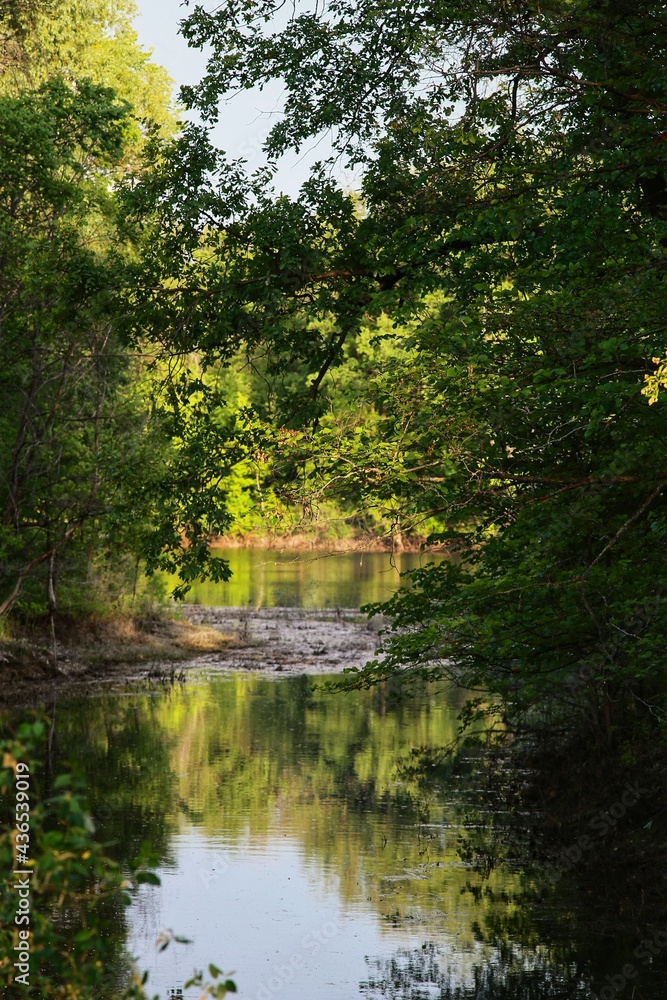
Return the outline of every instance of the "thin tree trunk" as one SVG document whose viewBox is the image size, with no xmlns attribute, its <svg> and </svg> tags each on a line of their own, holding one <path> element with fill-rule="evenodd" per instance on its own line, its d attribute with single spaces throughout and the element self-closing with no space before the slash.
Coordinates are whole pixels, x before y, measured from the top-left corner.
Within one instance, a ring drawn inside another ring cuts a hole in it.
<svg viewBox="0 0 667 1000">
<path fill-rule="evenodd" d="M 0 606 L 0 617 L 7 613 L 19 596 L 25 579 L 34 568 L 46 560 L 69 540 L 81 526 L 83 522 L 79 521 L 68 530 L 60 541 L 60 542 L 39 556 L 27 563 L 20 572 L 15 585 L 10 594 Z"/>
<path fill-rule="evenodd" d="M 55 614 L 57 607 L 57 603 L 55 577 L 55 565 L 56 549 L 52 548 L 50 553 L 47 595 L 53 648 L 54 665 L 57 669 L 58 658 L 55 625 Z"/>
</svg>

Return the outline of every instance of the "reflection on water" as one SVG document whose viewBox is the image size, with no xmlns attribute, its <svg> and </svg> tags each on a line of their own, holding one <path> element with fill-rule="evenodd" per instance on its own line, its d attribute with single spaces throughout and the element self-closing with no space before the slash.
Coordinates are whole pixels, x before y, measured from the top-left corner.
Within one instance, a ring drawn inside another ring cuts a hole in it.
<svg viewBox="0 0 667 1000">
<path fill-rule="evenodd" d="M 595 995 L 574 962 L 564 965 L 545 955 L 528 955 L 519 948 L 514 955 L 510 948 L 494 954 L 475 964 L 470 980 L 464 983 L 453 972 L 449 956 L 446 950 L 430 942 L 410 950 L 401 947 L 390 959 L 369 959 L 369 976 L 367 981 L 361 984 L 360 992 L 364 1000 L 378 1000 L 389 997 L 398 1000 L 519 1000 L 593 1000 Z"/>
<path fill-rule="evenodd" d="M 144 887 L 129 915 L 129 947 L 150 972 L 149 986 L 162 997 L 210 960 L 235 974 L 241 998 L 307 1000 L 427 1000 L 537 1000 L 593 997 L 591 982 L 601 987 L 629 959 L 619 946 L 581 933 L 571 911 L 555 908 L 539 886 L 519 870 L 495 869 L 484 879 L 458 853 L 459 836 L 474 834 L 483 822 L 504 819 L 481 814 L 470 795 L 470 772 L 483 764 L 472 759 L 426 791 L 396 769 L 412 748 L 446 745 L 455 734 L 457 705 L 441 693 L 425 692 L 406 705 L 389 688 L 337 695 L 316 689 L 307 677 L 277 681 L 238 675 L 200 679 L 170 693 L 110 695 L 59 709 L 58 753 L 83 760 L 102 838 L 114 842 L 117 856 L 126 860 L 147 839 L 158 853 L 162 888 Z M 165 928 L 194 939 L 191 945 L 173 945 L 160 954 L 154 942 Z M 645 970 L 640 971 L 643 1000 L 664 996 Z"/>
<path fill-rule="evenodd" d="M 216 555 L 229 561 L 234 576 L 228 583 L 203 582 L 194 585 L 188 595 L 188 601 L 208 606 L 231 606 L 328 608 L 333 607 L 357 608 L 364 604 L 388 599 L 399 585 L 401 573 L 429 562 L 437 562 L 443 558 L 441 553 L 421 553 L 345 552 L 299 551 L 237 548 L 217 551 Z"/>
</svg>

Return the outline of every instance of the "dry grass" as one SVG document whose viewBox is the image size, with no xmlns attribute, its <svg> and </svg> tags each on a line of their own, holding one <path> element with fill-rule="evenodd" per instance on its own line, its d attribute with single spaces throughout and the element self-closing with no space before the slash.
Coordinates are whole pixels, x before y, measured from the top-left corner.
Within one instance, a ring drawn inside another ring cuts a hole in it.
<svg viewBox="0 0 667 1000">
<path fill-rule="evenodd" d="M 243 536 L 230 535 L 217 537 L 211 540 L 211 549 L 224 550 L 240 548 L 300 551 L 345 552 L 418 552 L 425 547 L 425 538 L 404 536 L 400 541 L 390 535 L 381 536 L 368 534 L 338 538 L 330 538 L 325 535 L 296 533 L 280 535 L 267 535 L 251 533 Z M 446 547 L 443 545 L 427 546 L 426 551 L 438 551 Z"/>
<path fill-rule="evenodd" d="M 134 677 L 144 673 L 147 664 L 153 670 L 156 664 L 167 666 L 210 653 L 220 653 L 234 644 L 235 639 L 215 628 L 157 614 L 141 617 L 123 614 L 107 618 L 89 617 L 83 620 L 58 619 L 56 627 L 57 642 L 54 647 L 49 625 L 43 622 L 24 629 L 14 628 L 12 638 L 0 638 L 0 701 L 25 701 L 26 697 L 40 699 L 57 687 L 79 684 L 99 684 L 115 678 Z"/>
<path fill-rule="evenodd" d="M 70 647 L 79 656 L 97 663 L 137 663 L 153 660 L 178 661 L 192 656 L 221 651 L 230 645 L 232 638 L 211 627 L 196 625 L 188 621 L 158 616 L 139 618 L 128 616 L 121 616 L 90 624 Z"/>
</svg>

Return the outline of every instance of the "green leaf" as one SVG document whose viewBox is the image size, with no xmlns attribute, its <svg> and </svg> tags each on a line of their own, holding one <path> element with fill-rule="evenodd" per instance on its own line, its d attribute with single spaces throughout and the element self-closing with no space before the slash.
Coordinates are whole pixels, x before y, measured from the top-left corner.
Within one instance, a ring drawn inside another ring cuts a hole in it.
<svg viewBox="0 0 667 1000">
<path fill-rule="evenodd" d="M 139 884 L 148 884 L 158 886 L 161 884 L 160 878 L 153 872 L 149 871 L 138 871 L 136 874 L 136 879 Z"/>
</svg>

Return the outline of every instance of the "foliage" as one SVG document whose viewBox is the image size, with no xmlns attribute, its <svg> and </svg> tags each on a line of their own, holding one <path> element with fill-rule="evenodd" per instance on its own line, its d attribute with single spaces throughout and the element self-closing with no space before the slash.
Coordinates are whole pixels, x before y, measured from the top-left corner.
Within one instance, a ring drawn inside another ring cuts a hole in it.
<svg viewBox="0 0 667 1000">
<path fill-rule="evenodd" d="M 279 462 L 289 451 L 292 430 L 303 435 L 298 459 L 310 460 L 299 485 L 344 495 L 351 480 L 362 503 L 380 495 L 399 515 L 443 518 L 460 563 L 419 572 L 414 589 L 385 606 L 397 628 L 384 659 L 359 678 L 363 684 L 409 664 L 440 674 L 456 661 L 465 683 L 500 690 L 515 724 L 525 724 L 535 706 L 555 719 L 585 706 L 595 735 L 608 740 L 617 704 L 628 698 L 660 716 L 665 630 L 665 399 L 656 395 L 664 352 L 666 209 L 664 37 L 667 25 L 663 8 L 604 0 L 512 5 L 421 2 L 410 6 L 370 1 L 297 8 L 281 22 L 265 0 L 193 9 L 182 30 L 193 45 L 211 45 L 207 75 L 183 97 L 213 120 L 227 94 L 277 78 L 285 84 L 284 110 L 266 142 L 273 159 L 327 132 L 337 154 L 361 174 L 361 201 L 338 189 L 320 164 L 295 200 L 271 193 L 269 168 L 251 177 L 208 147 L 202 129 L 191 129 L 170 147 L 152 150 L 152 181 L 141 180 L 127 195 L 127 211 L 151 236 L 132 300 L 135 321 L 156 330 L 168 350 L 199 350 L 204 366 L 230 362 L 242 350 L 282 391 L 272 412 Z M 356 399 L 371 412 L 378 433 L 334 419 L 327 428 L 327 381 L 361 331 L 385 316 L 398 326 L 408 353 L 400 362 L 377 367 Z"/>
<path fill-rule="evenodd" d="M 171 81 L 164 69 L 151 61 L 150 54 L 140 47 L 132 21 L 138 9 L 133 0 L 6 0 L 0 13 L 0 40 L 4 57 L 0 63 L 0 91 L 14 95 L 34 88 L 50 79 L 61 79 L 70 84 L 86 79 L 98 85 L 110 87 L 131 105 L 138 121 L 133 130 L 133 146 L 140 142 L 139 121 L 157 123 L 168 133 L 174 129 L 176 122 L 172 106 Z"/>
<path fill-rule="evenodd" d="M 108 204 L 103 177 L 122 157 L 128 108 L 108 90 L 87 83 L 74 92 L 63 81 L 52 80 L 27 95 L 0 98 L 1 160 L 0 199 L 2 206 L 0 241 L 3 263 L 0 285 L 2 320 L 0 347 L 3 408 L 1 417 L 0 458 L 3 519 L 0 541 L 3 551 L 3 584 L 11 586 L 1 609 L 6 610 L 18 596 L 23 579 L 32 568 L 51 559 L 101 511 L 100 472 L 110 423 L 119 425 L 127 411 L 118 420 L 113 390 L 124 381 L 126 368 L 109 329 L 109 308 L 113 293 L 115 261 L 97 250 L 106 226 L 103 216 Z"/>
<path fill-rule="evenodd" d="M 132 555 L 124 585 L 129 586 L 136 563 L 142 559 L 149 573 L 157 567 L 181 573 L 180 590 L 208 565 L 215 580 L 228 574 L 224 561 L 208 561 L 205 539 L 228 524 L 220 482 L 235 457 L 217 425 L 199 433 L 204 409 L 215 405 L 214 391 L 202 384 L 196 365 L 169 365 L 169 379 L 142 342 L 130 350 L 120 335 L 124 287 L 133 247 L 121 230 L 115 189 L 120 177 L 134 169 L 144 133 L 165 134 L 136 115 L 152 113 L 166 126 L 171 121 L 166 92 L 128 32 L 133 5 L 92 2 L 57 5 L 6 5 L 0 27 L 14 39 L 16 59 L 0 72 L 0 330 L 0 617 L 19 602 L 22 615 L 54 614 L 57 604 L 79 615 L 94 607 L 100 565 Z M 120 97 L 107 81 L 124 88 Z"/>
<path fill-rule="evenodd" d="M 653 373 L 645 376 L 646 386 L 642 389 L 643 394 L 647 396 L 650 405 L 656 402 L 661 388 L 667 387 L 667 361 L 661 358 L 653 358 L 652 361 L 656 367 Z"/>
<path fill-rule="evenodd" d="M 182 30 L 192 45 L 211 45 L 207 75 L 182 96 L 211 120 L 228 93 L 279 77 L 285 84 L 285 111 L 266 140 L 270 165 L 252 175 L 209 144 L 205 127 L 190 125 L 171 135 L 146 127 L 138 139 L 128 110 L 108 90 L 87 82 L 58 93 L 54 81 L 15 97 L 19 58 L 5 74 L 5 113 L 27 148 L 38 151 L 27 199 L 9 167 L 6 176 L 4 309 L 16 331 L 6 361 L 13 385 L 30 386 L 36 358 L 68 358 L 67 392 L 101 385 L 98 377 L 70 378 L 82 355 L 82 331 L 110 331 L 107 366 L 127 436 L 72 396 L 88 438 L 58 424 L 48 448 L 30 409 L 31 446 L 20 444 L 23 389 L 9 401 L 3 488 L 11 502 L 14 467 L 31 457 L 35 485 L 20 532 L 6 526 L 2 544 L 21 572 L 36 558 L 54 580 L 52 554 L 82 517 L 96 528 L 92 545 L 125 545 L 154 568 L 180 572 L 180 595 L 199 573 L 227 574 L 225 562 L 209 560 L 209 536 L 229 529 L 233 515 L 252 523 L 254 505 L 276 515 L 291 505 L 310 517 L 325 504 L 392 532 L 427 530 L 458 554 L 450 566 L 421 569 L 413 587 L 384 607 L 396 625 L 383 658 L 356 680 L 368 683 L 410 664 L 437 677 L 444 673 L 503 694 L 512 725 L 524 725 L 537 711 L 554 723 L 585 708 L 593 733 L 608 740 L 623 700 L 662 716 L 666 581 L 660 552 L 665 539 L 664 269 L 667 216 L 664 80 L 659 71 L 666 25 L 662 8 L 600 0 L 540 6 L 421 2 L 410 7 L 371 0 L 295 10 L 281 22 L 265 0 L 192 9 Z M 272 161 L 327 131 L 335 150 L 360 176 L 360 194 L 344 193 L 321 163 L 294 200 L 271 190 Z M 60 16 L 29 4 L 8 6 L 1 28 L 43 75 Z M 91 31 L 116 24 L 101 48 L 122 37 L 129 9 L 90 2 L 76 7 Z M 77 127 L 68 147 L 34 130 L 65 108 Z M 41 385 L 41 423 L 61 420 L 54 370 Z M 78 73 L 99 73 L 78 48 L 68 59 Z M 15 199 L 32 210 L 29 223 L 11 215 Z M 240 391 L 229 370 L 241 364 L 247 377 Z M 92 482 L 99 512 L 89 512 Z"/>
<path fill-rule="evenodd" d="M 117 935 L 112 930 L 122 908 L 131 902 L 130 889 L 144 879 L 141 858 L 127 880 L 117 865 L 106 858 L 102 847 L 93 839 L 94 825 L 86 809 L 81 787 L 71 775 L 61 774 L 51 780 L 45 777 L 36 754 L 46 751 L 47 730 L 42 721 L 21 723 L 14 736 L 2 741 L 3 767 L 0 788 L 2 794 L 3 832 L 0 844 L 4 870 L 10 873 L 14 867 L 13 790 L 17 760 L 30 768 L 30 883 L 31 897 L 30 928 L 30 986 L 12 986 L 12 950 L 18 939 L 15 921 L 16 897 L 9 892 L 3 894 L 2 940 L 0 953 L 6 987 L 29 996 L 50 997 L 77 997 L 102 996 L 110 966 L 119 968 L 121 957 Z M 123 994 L 129 998 L 143 996 L 143 992 L 136 983 Z"/>
</svg>

